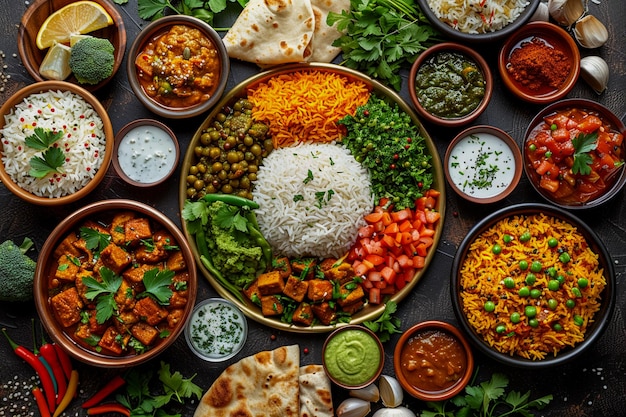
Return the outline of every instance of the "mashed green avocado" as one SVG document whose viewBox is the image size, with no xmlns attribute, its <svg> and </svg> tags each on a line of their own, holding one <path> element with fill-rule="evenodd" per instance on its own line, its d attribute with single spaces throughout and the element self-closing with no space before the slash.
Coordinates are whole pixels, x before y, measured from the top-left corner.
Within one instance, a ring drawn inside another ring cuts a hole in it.
<svg viewBox="0 0 626 417">
<path fill-rule="evenodd" d="M 373 337 L 365 331 L 354 329 L 350 329 L 339 332 L 327 342 L 326 348 L 324 352 L 324 359 L 327 371 L 335 380 L 346 385 L 353 386 L 359 386 L 364 384 L 371 380 L 376 374 L 380 365 L 381 358 L 379 345 Z"/>
</svg>

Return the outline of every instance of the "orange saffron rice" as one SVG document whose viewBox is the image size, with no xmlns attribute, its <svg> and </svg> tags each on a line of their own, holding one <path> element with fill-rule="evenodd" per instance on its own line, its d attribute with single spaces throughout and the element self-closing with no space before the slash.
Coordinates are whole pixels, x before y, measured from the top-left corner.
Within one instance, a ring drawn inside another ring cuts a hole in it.
<svg viewBox="0 0 626 417">
<path fill-rule="evenodd" d="M 601 294 L 606 285 L 606 279 L 598 261 L 598 257 L 588 245 L 583 235 L 572 225 L 565 221 L 541 214 L 526 216 L 513 216 L 500 221 L 480 235 L 470 246 L 460 270 L 461 302 L 462 308 L 470 324 L 481 337 L 497 351 L 512 356 L 516 355 L 532 360 L 540 360 L 550 355 L 556 356 L 561 349 L 574 346 L 583 341 L 587 327 L 593 322 L 594 315 L 600 308 Z"/>
<path fill-rule="evenodd" d="M 288 74 L 279 75 L 248 89 L 248 99 L 254 105 L 252 115 L 255 120 L 269 125 L 275 148 L 285 147 L 300 142 L 312 142 L 327 143 L 339 140 L 344 134 L 343 127 L 335 123 L 347 115 L 354 115 L 358 106 L 366 104 L 370 95 L 370 88 L 363 82 L 330 72 L 313 70 L 314 71 L 299 71 Z"/>
</svg>

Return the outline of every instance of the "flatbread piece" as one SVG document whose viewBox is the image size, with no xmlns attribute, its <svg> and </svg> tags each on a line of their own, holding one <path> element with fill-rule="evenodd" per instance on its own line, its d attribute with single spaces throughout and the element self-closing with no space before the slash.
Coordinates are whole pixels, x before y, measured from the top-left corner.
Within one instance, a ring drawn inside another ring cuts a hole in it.
<svg viewBox="0 0 626 417">
<path fill-rule="evenodd" d="M 332 400 L 331 385 L 330 381 L 324 370 L 322 365 L 314 365 L 305 365 L 300 368 L 299 382 L 300 388 L 300 417 L 330 417 L 334 416 L 334 412 Z"/>
</svg>

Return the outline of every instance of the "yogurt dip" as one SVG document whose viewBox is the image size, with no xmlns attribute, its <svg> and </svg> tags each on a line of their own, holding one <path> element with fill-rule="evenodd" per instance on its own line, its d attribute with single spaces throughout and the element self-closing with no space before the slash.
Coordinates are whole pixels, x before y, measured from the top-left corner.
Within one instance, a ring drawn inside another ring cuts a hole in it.
<svg viewBox="0 0 626 417">
<path fill-rule="evenodd" d="M 122 138 L 117 149 L 117 159 L 119 166 L 125 175 L 131 180 L 139 183 L 148 184 L 156 183 L 162 180 L 172 171 L 176 164 L 178 156 L 175 142 L 168 132 L 155 125 L 142 125 L 130 129 Z"/>
</svg>

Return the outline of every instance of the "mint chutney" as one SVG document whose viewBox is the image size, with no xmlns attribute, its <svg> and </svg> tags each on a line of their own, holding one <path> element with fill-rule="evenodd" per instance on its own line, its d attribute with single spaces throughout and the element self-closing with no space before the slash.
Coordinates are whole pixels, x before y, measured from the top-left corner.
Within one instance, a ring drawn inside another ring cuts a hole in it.
<svg viewBox="0 0 626 417">
<path fill-rule="evenodd" d="M 424 62 L 417 71 L 415 78 L 415 92 L 422 107 L 430 113 L 438 117 L 450 119 L 463 117 L 469 114 L 478 107 L 485 95 L 486 89 L 486 83 L 484 75 L 475 61 L 462 53 L 456 52 L 441 52 L 435 54 Z"/>
<path fill-rule="evenodd" d="M 328 376 L 340 384 L 353 387 L 361 386 L 368 383 L 376 377 L 381 367 L 382 356 L 379 342 L 365 329 L 352 328 L 338 331 L 327 340 L 323 355 L 324 362 Z"/>
</svg>

